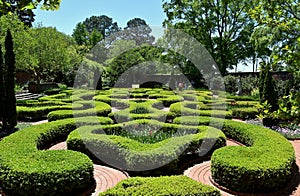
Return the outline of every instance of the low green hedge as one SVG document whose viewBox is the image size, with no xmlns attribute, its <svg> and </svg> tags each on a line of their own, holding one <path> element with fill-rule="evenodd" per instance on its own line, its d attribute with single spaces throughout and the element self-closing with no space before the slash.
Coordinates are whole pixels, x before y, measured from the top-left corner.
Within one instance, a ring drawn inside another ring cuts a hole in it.
<svg viewBox="0 0 300 196">
<path fill-rule="evenodd" d="M 99 194 L 99 196 L 141 196 L 141 195 L 145 196 L 164 195 L 181 195 L 179 196 L 190 195 L 221 196 L 220 192 L 216 189 L 210 186 L 200 183 L 189 178 L 185 176 L 166 176 L 164 177 L 151 177 L 145 178 L 137 177 L 131 178 L 124 180 L 119 183 L 114 187 L 104 192 Z"/>
<path fill-rule="evenodd" d="M 209 140 L 214 140 L 214 146 L 212 146 L 212 150 L 219 148 L 225 145 L 225 135 L 217 129 L 205 127 L 197 127 L 198 133 L 169 138 L 159 142 L 151 144 L 145 144 L 132 139 L 123 137 L 116 135 L 96 134 L 99 133 L 104 133 L 110 125 L 105 126 L 89 126 L 81 127 L 71 133 L 68 137 L 67 141 L 68 149 L 84 152 L 88 154 L 92 154 L 107 164 L 130 171 L 142 171 L 156 169 L 168 165 L 167 169 L 172 172 L 178 172 L 178 166 L 176 166 L 177 161 L 180 160 L 180 156 L 183 156 L 189 153 L 198 153 L 202 152 L 201 144 L 204 139 Z M 86 146 L 93 151 L 86 152 Z M 113 130 L 116 129 L 115 125 L 111 125 Z M 207 153 L 206 149 L 204 149 L 203 153 Z M 164 169 L 163 172 L 167 172 Z"/>
<path fill-rule="evenodd" d="M 171 95 L 165 98 L 158 98 L 157 100 L 161 102 L 162 102 L 165 107 L 170 107 L 171 104 L 178 102 L 184 101 L 184 98 L 178 95 Z"/>
<path fill-rule="evenodd" d="M 66 105 L 68 104 L 60 101 L 46 101 L 30 100 L 25 100 L 23 101 L 19 101 L 17 102 L 17 106 L 35 107 L 51 106 L 55 106 Z"/>
<path fill-rule="evenodd" d="M 170 106 L 170 112 L 174 113 L 176 117 L 177 116 L 209 116 L 213 117 L 231 119 L 232 117 L 232 113 L 231 111 L 219 110 L 204 110 L 192 109 L 185 106 L 186 103 L 175 103 Z"/>
<path fill-rule="evenodd" d="M 220 128 L 221 127 L 226 136 L 242 143 L 250 147 L 227 147 L 216 150 L 212 155 L 211 164 L 212 176 L 215 181 L 221 185 L 233 190 L 243 192 L 260 192 L 277 190 L 286 185 L 295 173 L 295 155 L 292 145 L 283 137 L 279 134 L 269 129 L 258 126 L 228 120 L 222 121 L 222 119 L 203 117 L 197 117 L 186 116 L 182 117 L 174 118 L 174 123 L 185 125 L 207 125 Z"/>
<path fill-rule="evenodd" d="M 77 117 L 92 116 L 108 116 L 109 113 L 111 113 L 111 108 L 108 104 L 101 102 L 95 102 L 96 107 L 83 110 L 61 110 L 50 112 L 47 117 L 48 121 L 53 121 L 61 119 Z"/>
<path fill-rule="evenodd" d="M 103 102 L 108 104 L 119 109 L 129 108 L 129 104 L 128 100 L 121 100 L 116 98 L 112 98 L 106 95 L 98 95 L 93 97 L 93 99 L 96 101 Z"/>
<path fill-rule="evenodd" d="M 230 95 L 226 97 L 229 99 L 234 99 L 236 101 L 258 101 L 258 99 L 251 96 L 238 96 Z"/>
<path fill-rule="evenodd" d="M 53 122 L 29 127 L 19 131 L 3 139 L 0 143 L 0 184 L 4 191 L 12 195 L 62 195 L 71 194 L 82 189 L 85 190 L 91 186 L 94 182 L 93 175 L 93 163 L 87 156 L 81 153 L 72 151 L 41 151 L 36 148 L 46 146 L 59 138 L 66 137 L 70 132 L 76 128 L 76 124 L 73 119 L 68 119 L 66 120 Z"/>
<path fill-rule="evenodd" d="M 65 93 L 61 93 L 59 94 L 47 96 L 42 97 L 37 100 L 41 101 L 51 101 L 59 99 L 64 99 L 70 97 Z"/>
<path fill-rule="evenodd" d="M 258 110 L 255 108 L 236 108 L 232 110 L 232 114 L 233 118 L 236 118 L 244 120 L 250 119 L 254 119 L 256 118 L 258 114 Z"/>
<path fill-rule="evenodd" d="M 232 190 L 243 192 L 252 192 L 250 193 L 275 191 L 285 186 L 298 171 L 296 167 L 294 150 L 291 144 L 283 137 L 279 134 L 269 129 L 254 125 L 226 120 L 222 130 L 227 136 L 245 144 L 250 147 L 226 147 L 216 150 L 213 154 L 211 160 L 211 167 L 212 177 L 215 182 Z"/>
<path fill-rule="evenodd" d="M 167 119 L 168 113 L 168 112 L 157 110 L 159 109 L 151 108 L 149 112 L 150 113 L 144 113 L 140 114 L 131 112 L 130 109 L 126 109 L 109 114 L 109 116 L 117 122 L 119 123 L 123 122 L 127 122 L 132 120 L 143 119 L 152 119 L 165 122 L 164 121 Z"/>
<path fill-rule="evenodd" d="M 79 109 L 83 107 L 84 106 L 80 104 L 76 104 L 70 105 L 72 104 L 67 104 L 67 105 L 49 106 L 37 107 L 33 107 L 17 106 L 17 114 L 18 120 L 24 120 L 31 119 L 31 120 L 35 119 L 39 119 L 47 116 L 50 112 L 54 111 L 67 110 L 71 111 L 73 109 Z"/>
<path fill-rule="evenodd" d="M 173 123 L 178 124 L 184 125 L 195 126 L 201 125 L 210 126 L 221 129 L 222 128 L 224 123 L 224 119 L 208 117 L 209 116 L 183 116 L 181 117 L 176 117 L 173 121 Z"/>
</svg>

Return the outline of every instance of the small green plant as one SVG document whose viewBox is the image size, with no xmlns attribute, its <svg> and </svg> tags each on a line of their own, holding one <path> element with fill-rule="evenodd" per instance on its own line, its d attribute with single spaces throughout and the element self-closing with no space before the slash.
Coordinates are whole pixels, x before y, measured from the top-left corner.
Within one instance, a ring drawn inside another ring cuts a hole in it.
<svg viewBox="0 0 300 196">
<path fill-rule="evenodd" d="M 279 108 L 276 112 L 275 114 L 277 118 L 278 118 L 285 121 L 290 122 L 297 124 L 299 124 L 300 122 L 300 109 L 299 105 L 300 101 L 300 93 L 298 92 L 296 93 L 291 93 L 287 96 L 283 96 L 283 98 L 279 100 Z"/>
<path fill-rule="evenodd" d="M 259 114 L 256 116 L 260 119 L 268 118 L 272 118 L 276 115 L 275 114 L 274 112 L 271 112 L 271 108 L 272 106 L 267 102 L 269 101 L 266 101 L 262 103 L 257 105 L 258 110 Z"/>
</svg>

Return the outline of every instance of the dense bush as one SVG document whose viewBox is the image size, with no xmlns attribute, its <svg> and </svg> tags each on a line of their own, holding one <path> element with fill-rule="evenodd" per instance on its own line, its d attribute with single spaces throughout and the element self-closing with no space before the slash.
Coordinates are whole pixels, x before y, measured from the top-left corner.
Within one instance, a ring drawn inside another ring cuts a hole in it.
<svg viewBox="0 0 300 196">
<path fill-rule="evenodd" d="M 0 179 L 1 187 L 8 193 L 14 195 L 64 195 L 73 193 L 77 190 L 89 188 L 94 183 L 93 174 L 93 164 L 89 158 L 85 155 L 74 151 L 38 151 L 37 146 L 45 146 L 57 138 L 66 137 L 69 133 L 77 127 L 74 121 L 69 119 L 67 120 L 54 122 L 30 127 L 17 132 L 3 139 L 0 143 L 1 152 L 0 153 Z"/>
<path fill-rule="evenodd" d="M 258 192 L 265 192 L 277 190 L 285 186 L 291 179 L 297 170 L 295 170 L 295 156 L 293 147 L 286 139 L 279 134 L 269 129 L 258 126 L 231 121 L 225 121 L 222 131 L 229 137 L 234 139 L 251 147 L 226 147 L 215 151 L 212 156 L 211 165 L 212 176 L 215 182 L 232 190 L 243 192 L 249 192 L 253 193 Z"/>
<path fill-rule="evenodd" d="M 95 108 L 91 108 L 82 110 L 61 110 L 50 112 L 47 117 L 48 119 L 48 121 L 54 121 L 60 119 L 71 118 L 75 117 L 92 116 L 108 116 L 109 113 L 111 113 L 111 108 L 108 104 L 101 102 L 95 102 Z"/>
<path fill-rule="evenodd" d="M 271 130 L 258 126 L 227 120 L 205 117 L 194 117 L 187 116 L 174 119 L 174 123 L 186 125 L 207 125 L 220 128 L 222 129 L 226 136 L 242 143 L 250 147 L 227 147 L 216 150 L 212 156 L 211 162 L 212 176 L 215 181 L 221 185 L 233 190 L 243 192 L 261 192 L 277 190 L 286 185 L 295 173 L 295 154 L 292 146 L 285 138 Z"/>
<path fill-rule="evenodd" d="M 161 103 L 157 101 L 151 100 L 132 100 L 130 101 L 129 102 L 129 108 L 125 109 L 109 114 L 109 116 L 112 118 L 117 122 L 126 122 L 131 120 L 142 119 L 155 119 L 161 121 L 165 121 L 167 117 L 167 112 L 159 110 L 163 107 Z"/>
<path fill-rule="evenodd" d="M 190 153 L 197 154 L 201 152 L 205 154 L 207 153 L 207 149 L 202 149 L 201 146 L 203 140 L 217 140 L 212 147 L 213 150 L 221 147 L 225 145 L 225 136 L 217 129 L 205 127 L 200 127 L 196 128 L 196 133 L 169 138 L 159 142 L 150 144 L 144 144 L 138 141 L 128 138 L 123 137 L 116 135 L 97 134 L 97 133 L 112 132 L 116 131 L 121 132 L 127 130 L 121 129 L 115 125 L 111 125 L 111 130 L 109 130 L 110 125 L 105 126 L 89 126 L 81 127 L 70 134 L 67 140 L 67 144 L 69 149 L 80 151 L 88 154 L 92 154 L 108 164 L 115 167 L 131 171 L 144 171 L 146 167 L 148 170 L 160 168 L 160 167 L 168 165 L 170 167 L 165 167 L 161 172 L 168 172 L 164 169 L 167 168 L 170 173 L 178 172 L 178 166 L 174 165 L 180 157 Z M 207 138 L 208 132 L 216 134 L 210 134 L 212 138 Z M 92 149 L 92 152 L 86 152 L 86 145 L 88 149 Z M 183 127 L 178 130 L 183 131 Z M 195 128 L 191 128 L 191 129 L 195 132 Z"/>
<path fill-rule="evenodd" d="M 258 101 L 258 99 L 251 96 L 236 96 L 230 95 L 232 96 L 227 96 L 228 99 L 232 99 L 236 101 Z"/>
<path fill-rule="evenodd" d="M 114 187 L 100 194 L 99 196 L 106 196 L 110 195 L 121 196 L 138 196 L 143 195 L 143 196 L 166 195 L 194 195 L 217 196 L 221 196 L 220 192 L 214 188 L 210 186 L 204 185 L 187 177 L 183 176 L 171 176 L 169 177 L 155 177 L 143 178 L 137 177 L 124 180 L 119 183 Z"/>
<path fill-rule="evenodd" d="M 184 98 L 180 96 L 176 95 L 172 95 L 171 97 L 171 95 L 165 98 L 158 98 L 157 100 L 161 102 L 162 102 L 165 107 L 169 107 L 171 104 L 185 100 L 184 99 Z"/>
<path fill-rule="evenodd" d="M 68 112 L 72 112 L 72 109 L 79 109 L 83 107 L 81 104 L 72 104 L 74 105 L 69 104 L 67 105 L 50 106 L 36 107 L 31 107 L 17 106 L 17 114 L 18 120 L 29 120 L 27 119 L 33 120 L 37 120 L 43 118 L 45 118 L 48 114 L 49 113 L 53 111 L 57 111 L 58 112 L 62 110 L 66 111 L 69 110 Z"/>
<path fill-rule="evenodd" d="M 175 114 L 175 116 L 209 116 L 221 118 L 228 118 L 228 119 L 232 118 L 232 114 L 231 111 L 219 110 L 203 110 L 193 109 L 186 107 L 185 108 L 185 103 L 175 103 L 170 106 L 170 112 Z"/>
<path fill-rule="evenodd" d="M 236 108 L 232 110 L 232 117 L 235 118 L 241 119 L 244 120 L 253 119 L 257 118 L 258 113 L 258 109 L 256 108 Z"/>
</svg>

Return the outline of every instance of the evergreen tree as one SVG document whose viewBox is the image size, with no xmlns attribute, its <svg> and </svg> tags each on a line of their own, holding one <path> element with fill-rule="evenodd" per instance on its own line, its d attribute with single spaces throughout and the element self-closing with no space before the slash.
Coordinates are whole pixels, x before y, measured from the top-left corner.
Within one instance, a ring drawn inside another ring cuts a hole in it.
<svg viewBox="0 0 300 196">
<path fill-rule="evenodd" d="M 4 101 L 5 103 L 4 96 L 4 77 L 5 73 L 4 70 L 3 57 L 1 45 L 0 46 L 0 121 L 3 122 L 3 114 L 5 110 L 4 109 L 4 104 L 5 106 Z"/>
<path fill-rule="evenodd" d="M 262 68 L 261 74 L 260 77 L 260 88 L 259 86 L 260 94 L 260 102 L 263 103 L 266 101 L 271 105 L 271 112 L 274 111 L 276 111 L 278 108 L 278 96 L 275 83 L 271 73 L 270 70 L 271 68 L 269 64 L 265 64 Z"/>
<path fill-rule="evenodd" d="M 5 53 L 4 57 L 6 73 L 4 79 L 5 94 L 5 98 L 4 107 L 5 107 L 4 111 L 5 111 L 3 115 L 5 120 L 4 121 L 4 127 L 8 130 L 12 130 L 17 124 L 17 123 L 16 101 L 14 88 L 15 84 L 15 55 L 13 51 L 13 39 L 9 29 L 8 31 L 7 29 L 7 34 L 5 38 Z"/>
</svg>

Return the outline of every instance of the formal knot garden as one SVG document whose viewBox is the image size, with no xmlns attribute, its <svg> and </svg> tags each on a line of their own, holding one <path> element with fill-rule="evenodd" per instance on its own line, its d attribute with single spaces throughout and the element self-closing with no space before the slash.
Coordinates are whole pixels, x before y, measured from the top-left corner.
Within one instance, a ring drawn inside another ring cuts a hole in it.
<svg viewBox="0 0 300 196">
<path fill-rule="evenodd" d="M 18 120 L 37 121 L 47 117 L 47 123 L 27 127 L 3 138 L 0 143 L 0 187 L 6 195 L 86 195 L 90 194 L 109 195 L 220 195 L 225 191 L 237 195 L 242 194 L 254 195 L 267 194 L 274 195 L 292 184 L 298 173 L 294 149 L 291 143 L 279 133 L 264 127 L 235 121 L 231 118 L 255 115 L 257 111 L 254 107 L 257 101 L 249 100 L 234 100 L 235 97 L 227 98 L 223 92 L 213 93 L 209 91 L 192 90 L 172 91 L 161 89 L 149 89 L 143 88 L 133 89 L 115 89 L 94 91 L 84 90 L 64 90 L 58 94 L 42 97 L 37 100 L 17 101 Z M 121 181 L 110 189 L 97 192 L 96 184 L 94 176 L 94 168 L 98 165 L 121 171 L 128 179 Z M 210 161 L 210 173 L 209 180 L 214 187 L 197 181 L 196 177 L 189 171 L 190 175 L 184 175 L 188 169 Z M 51 146 L 66 140 L 67 150 L 48 150 Z M 238 142 L 240 146 L 225 146 L 228 139 Z"/>
</svg>

